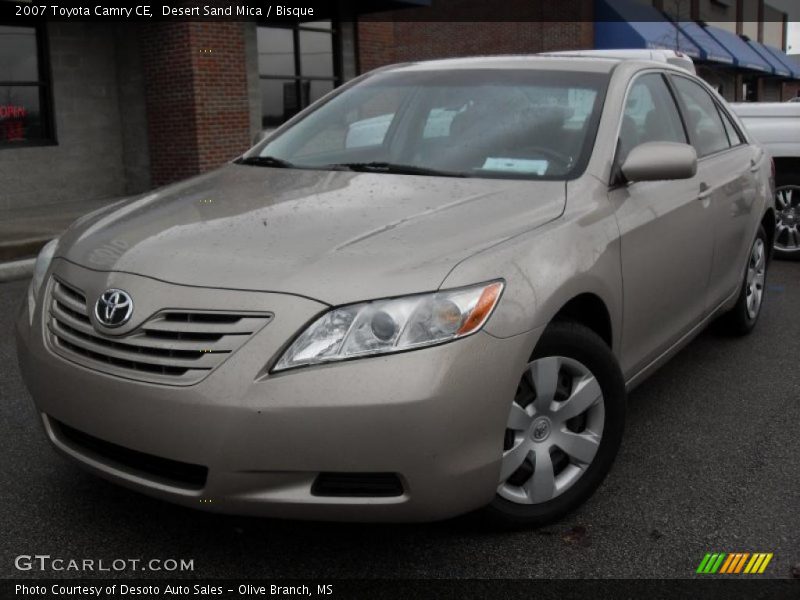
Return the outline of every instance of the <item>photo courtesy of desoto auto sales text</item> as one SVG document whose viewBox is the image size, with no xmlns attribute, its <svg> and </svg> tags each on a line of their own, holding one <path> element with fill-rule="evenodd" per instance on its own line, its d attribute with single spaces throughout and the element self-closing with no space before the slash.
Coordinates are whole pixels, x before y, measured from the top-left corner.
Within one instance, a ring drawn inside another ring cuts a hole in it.
<svg viewBox="0 0 800 600">
<path fill-rule="evenodd" d="M 800 598 L 800 1 L 788 0 L 291 0 L 275 3 L 253 0 L 0 0 L 0 600 L 135 599 L 515 599 L 779 600 Z"/>
</svg>

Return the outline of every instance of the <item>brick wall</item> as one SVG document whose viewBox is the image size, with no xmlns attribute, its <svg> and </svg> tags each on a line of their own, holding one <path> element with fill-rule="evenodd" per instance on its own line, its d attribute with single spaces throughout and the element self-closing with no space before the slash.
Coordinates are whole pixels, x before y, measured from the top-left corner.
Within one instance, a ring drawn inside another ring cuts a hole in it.
<svg viewBox="0 0 800 600">
<path fill-rule="evenodd" d="M 794 81 L 785 82 L 782 87 L 782 100 L 786 101 L 797 96 L 800 96 L 800 82 Z"/>
<path fill-rule="evenodd" d="M 741 83 L 737 78 L 735 73 L 729 69 L 719 69 L 700 64 L 696 66 L 698 75 L 716 89 L 721 92 L 721 95 L 729 102 L 737 101 L 737 87 L 741 88 Z"/>
<path fill-rule="evenodd" d="M 182 179 L 216 167 L 233 158 L 250 145 L 250 109 L 245 51 L 244 23 L 236 22 L 165 22 L 146 27 L 142 37 L 142 61 L 144 73 L 152 183 L 159 185 Z"/>
<path fill-rule="evenodd" d="M 503 6 L 503 13 L 514 15 L 516 21 L 492 21 L 495 11 L 492 3 L 485 0 L 451 0 L 446 3 L 434 3 L 432 7 L 377 14 L 359 20 L 358 29 L 359 67 L 364 72 L 380 66 L 398 62 L 475 55 L 523 53 L 592 48 L 594 44 L 591 2 L 584 0 L 560 0 L 556 2 L 532 2 L 528 0 L 508 0 Z M 570 21 L 578 15 L 585 20 L 581 22 Z"/>
</svg>

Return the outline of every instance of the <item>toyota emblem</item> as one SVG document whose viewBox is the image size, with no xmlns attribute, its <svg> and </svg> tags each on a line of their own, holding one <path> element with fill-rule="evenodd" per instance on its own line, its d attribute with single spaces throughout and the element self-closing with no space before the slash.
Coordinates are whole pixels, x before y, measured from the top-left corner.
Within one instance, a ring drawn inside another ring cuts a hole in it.
<svg viewBox="0 0 800 600">
<path fill-rule="evenodd" d="M 95 317 L 101 324 L 109 328 L 113 328 L 121 326 L 129 320 L 133 311 L 133 302 L 131 296 L 123 290 L 117 289 L 107 289 L 98 299 L 95 306 Z"/>
</svg>

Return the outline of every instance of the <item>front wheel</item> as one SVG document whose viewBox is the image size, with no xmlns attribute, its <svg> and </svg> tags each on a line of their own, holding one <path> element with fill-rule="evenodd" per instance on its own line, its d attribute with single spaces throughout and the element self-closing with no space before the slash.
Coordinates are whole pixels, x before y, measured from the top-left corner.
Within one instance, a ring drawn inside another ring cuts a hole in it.
<svg viewBox="0 0 800 600">
<path fill-rule="evenodd" d="M 621 443 L 624 426 L 626 394 L 624 381 L 616 360 L 606 343 L 594 332 L 577 323 L 555 322 L 545 330 L 520 381 L 511 407 L 505 432 L 501 469 L 495 500 L 485 509 L 490 517 L 507 526 L 540 526 L 554 521 L 581 504 L 591 496 L 609 471 Z"/>
</svg>

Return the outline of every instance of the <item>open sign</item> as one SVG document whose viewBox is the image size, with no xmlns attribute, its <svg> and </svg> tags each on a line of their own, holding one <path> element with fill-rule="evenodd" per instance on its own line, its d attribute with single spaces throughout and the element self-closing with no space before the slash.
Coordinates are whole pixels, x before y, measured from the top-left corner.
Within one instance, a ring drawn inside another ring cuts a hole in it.
<svg viewBox="0 0 800 600">
<path fill-rule="evenodd" d="M 27 110 L 25 107 L 16 105 L 0 105 L 0 118 L 23 118 L 27 116 Z"/>
</svg>

